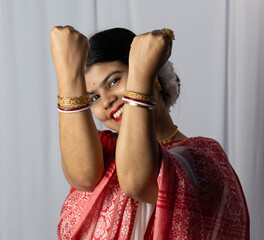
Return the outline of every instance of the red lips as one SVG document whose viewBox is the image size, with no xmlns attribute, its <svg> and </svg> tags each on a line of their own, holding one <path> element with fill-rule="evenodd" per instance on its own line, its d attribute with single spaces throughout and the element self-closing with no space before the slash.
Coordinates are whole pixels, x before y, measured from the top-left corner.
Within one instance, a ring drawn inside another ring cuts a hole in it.
<svg viewBox="0 0 264 240">
<path fill-rule="evenodd" d="M 118 105 L 114 110 L 110 112 L 110 116 L 113 120 L 118 121 L 122 119 L 122 114 L 120 114 L 119 118 L 116 118 L 116 120 L 113 116 L 124 104 L 123 102 L 122 104 Z"/>
</svg>

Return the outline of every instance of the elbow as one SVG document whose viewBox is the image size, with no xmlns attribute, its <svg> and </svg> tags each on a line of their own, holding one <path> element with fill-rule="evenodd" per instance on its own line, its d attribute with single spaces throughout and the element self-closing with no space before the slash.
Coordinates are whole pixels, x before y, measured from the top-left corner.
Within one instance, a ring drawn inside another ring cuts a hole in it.
<svg viewBox="0 0 264 240">
<path fill-rule="evenodd" d="M 71 186 L 76 189 L 82 191 L 89 191 L 93 190 L 100 181 L 103 175 L 104 170 L 103 168 L 93 169 L 93 172 L 89 169 L 80 168 L 76 169 L 72 168 L 66 168 L 63 164 L 63 172 L 66 179 Z"/>
<path fill-rule="evenodd" d="M 77 176 L 72 176 L 69 178 L 67 180 L 72 187 L 78 190 L 83 191 L 90 191 L 94 189 L 100 181 L 102 176 L 100 175 L 93 176 L 86 174 L 81 174 Z"/>
<path fill-rule="evenodd" d="M 119 179 L 119 184 L 121 189 L 126 195 L 130 197 L 135 198 L 139 197 L 140 193 L 140 188 L 136 186 L 135 185 L 135 184 L 128 181 L 120 181 Z"/>
<path fill-rule="evenodd" d="M 123 192 L 128 196 L 138 201 L 152 203 L 152 204 L 156 204 L 156 200 L 158 191 L 158 187 L 157 180 L 156 178 L 144 180 L 142 182 L 142 180 L 131 177 L 130 179 L 128 178 L 127 177 L 125 181 L 119 181 L 120 187 Z"/>
<path fill-rule="evenodd" d="M 126 170 L 122 169 L 124 171 L 119 171 L 121 170 L 117 168 L 117 172 L 119 185 L 122 191 L 128 196 L 136 200 L 141 202 L 145 202 L 149 203 L 156 204 L 158 192 L 158 180 L 157 182 L 159 171 L 159 167 L 153 166 L 155 167 L 144 168 L 143 171 L 140 171 L 140 168 L 132 169 L 124 169 Z"/>
<path fill-rule="evenodd" d="M 135 185 L 131 184 L 132 185 L 127 184 L 123 184 L 121 185 L 120 183 L 120 187 L 121 189 L 124 193 L 126 195 L 130 197 L 139 201 L 140 201 L 141 198 L 142 200 L 142 194 L 143 192 L 139 186 L 137 188 Z"/>
</svg>

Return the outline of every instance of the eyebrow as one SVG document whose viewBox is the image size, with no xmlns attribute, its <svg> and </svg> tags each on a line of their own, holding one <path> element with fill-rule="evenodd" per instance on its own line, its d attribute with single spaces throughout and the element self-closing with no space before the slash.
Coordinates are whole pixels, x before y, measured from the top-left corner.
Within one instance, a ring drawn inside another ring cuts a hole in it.
<svg viewBox="0 0 264 240">
<path fill-rule="evenodd" d="M 114 71 L 110 73 L 103 79 L 103 80 L 100 84 L 99 88 L 100 88 L 104 85 L 105 85 L 109 78 L 113 75 L 119 73 L 123 73 L 123 71 Z M 97 90 L 93 90 L 95 91 L 87 92 L 87 93 L 91 95 L 95 93 Z"/>
</svg>

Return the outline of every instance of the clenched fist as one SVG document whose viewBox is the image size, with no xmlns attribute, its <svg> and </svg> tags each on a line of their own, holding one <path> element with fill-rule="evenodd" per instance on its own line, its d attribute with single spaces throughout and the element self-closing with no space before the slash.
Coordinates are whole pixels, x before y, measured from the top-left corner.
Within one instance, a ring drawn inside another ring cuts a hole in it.
<svg viewBox="0 0 264 240">
<path fill-rule="evenodd" d="M 164 34 L 162 30 L 155 30 L 155 31 L 140 35 L 136 36 L 133 41 L 131 47 L 129 58 L 129 73 L 131 73 L 142 77 L 142 79 L 154 79 L 158 72 L 161 68 L 167 61 L 171 54 L 172 44 L 172 40 L 165 34 Z"/>
<path fill-rule="evenodd" d="M 51 48 L 52 55 L 55 67 L 57 73 L 58 81 L 74 81 L 77 76 L 84 73 L 85 64 L 89 48 L 88 41 L 86 37 L 72 27 L 68 26 L 62 27 L 58 26 L 53 28 L 50 34 Z"/>
</svg>

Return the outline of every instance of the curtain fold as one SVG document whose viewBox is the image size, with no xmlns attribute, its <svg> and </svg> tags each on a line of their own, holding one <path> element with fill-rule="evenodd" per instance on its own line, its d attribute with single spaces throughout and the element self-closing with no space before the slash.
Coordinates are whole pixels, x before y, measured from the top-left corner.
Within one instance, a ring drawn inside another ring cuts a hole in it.
<svg viewBox="0 0 264 240">
<path fill-rule="evenodd" d="M 227 100 L 228 110 L 227 114 L 228 122 L 228 140 L 228 154 L 233 160 L 235 169 L 239 176 L 247 199 L 251 218 L 251 239 L 262 239 L 263 233 L 262 227 L 264 216 L 264 209 L 261 202 L 264 196 L 264 192 L 262 186 L 264 182 L 264 176 L 263 172 L 264 168 L 264 110 L 263 106 L 264 102 L 264 73 L 263 69 L 264 63 L 264 40 L 264 31 L 263 27 L 264 21 L 264 3 L 260 0 L 252 1 L 228 1 L 229 7 L 229 26 L 228 33 L 229 37 L 228 46 L 228 70 L 227 88 L 228 96 Z"/>
</svg>

